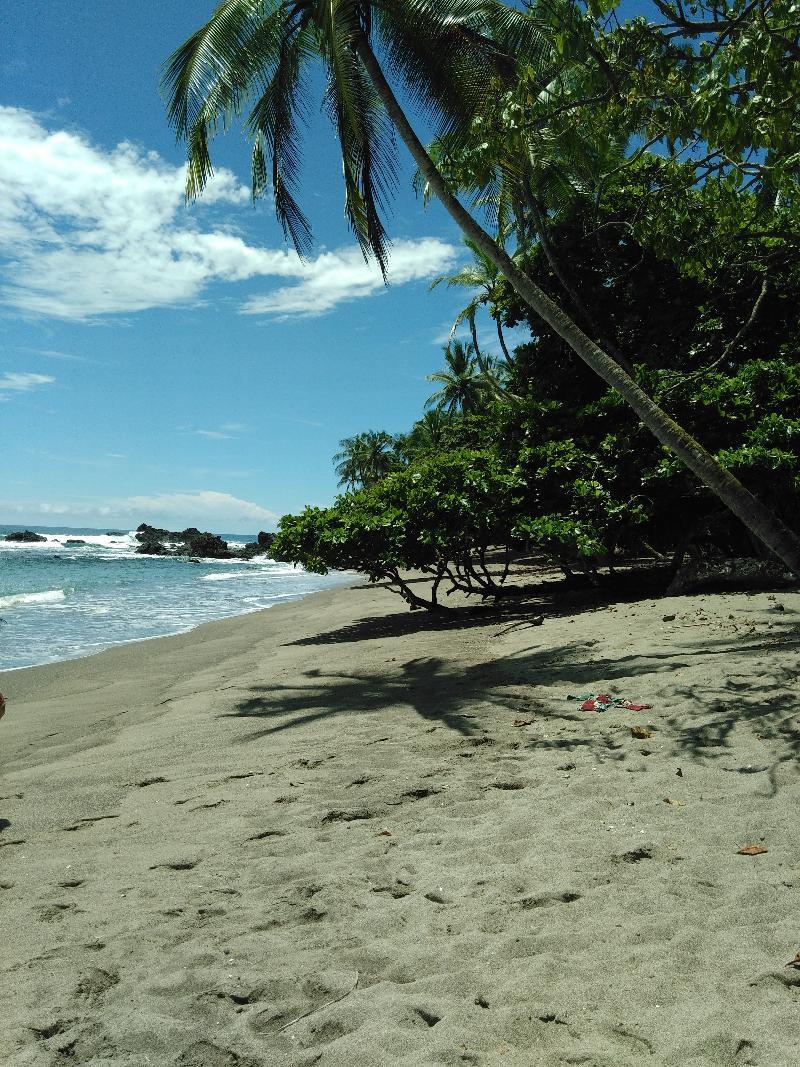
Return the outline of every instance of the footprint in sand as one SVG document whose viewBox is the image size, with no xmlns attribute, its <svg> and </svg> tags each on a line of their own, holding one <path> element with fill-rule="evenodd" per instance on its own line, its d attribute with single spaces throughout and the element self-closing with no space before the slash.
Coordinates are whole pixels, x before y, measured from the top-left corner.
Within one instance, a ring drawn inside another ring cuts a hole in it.
<svg viewBox="0 0 800 1067">
<path fill-rule="evenodd" d="M 397 803 L 402 803 L 406 800 L 418 800 L 423 799 L 440 794 L 442 790 L 437 788 L 421 786 L 404 792 Z"/>
<path fill-rule="evenodd" d="M 45 922 L 52 922 L 64 918 L 67 913 L 78 913 L 79 910 L 75 904 L 71 902 L 54 902 L 50 904 L 38 906 L 38 916 L 40 921 Z"/>
<path fill-rule="evenodd" d="M 257 1034 L 266 1036 L 288 1030 L 297 1024 L 309 1029 L 309 1038 L 303 1044 L 325 1044 L 352 1031 L 353 1027 L 346 1027 L 338 1020 L 326 1020 L 319 1028 L 314 1025 L 313 1017 L 315 1013 L 339 1003 L 355 991 L 359 981 L 359 973 L 352 972 L 318 972 L 304 977 L 290 977 L 268 981 L 259 991 L 258 1001 L 270 1005 L 250 1015 L 247 1021 L 249 1028 Z M 338 1032 L 333 1036 L 327 1028 L 332 1025 Z"/>
<path fill-rule="evenodd" d="M 358 808 L 356 809 L 347 809 L 343 810 L 337 809 L 332 810 L 322 817 L 322 824 L 340 821 L 347 822 L 372 819 L 376 817 L 376 813 L 364 808 Z"/>
<path fill-rule="evenodd" d="M 37 1026 L 32 1026 L 28 1029 L 40 1040 L 46 1041 L 56 1036 L 64 1033 L 72 1027 L 77 1020 L 59 1018 Z"/>
<path fill-rule="evenodd" d="M 263 840 L 273 837 L 279 837 L 286 836 L 286 831 L 275 829 L 268 829 L 259 832 L 245 839 L 246 842 L 251 842 Z"/>
<path fill-rule="evenodd" d="M 76 988 L 75 995 L 94 1003 L 98 1002 L 108 990 L 120 982 L 118 973 L 107 971 L 101 968 L 93 968 L 81 978 Z"/>
<path fill-rule="evenodd" d="M 222 1048 L 209 1041 L 201 1040 L 191 1045 L 180 1053 L 174 1062 L 175 1067 L 259 1067 L 258 1063 L 250 1058 L 241 1056 L 231 1050 Z"/>
<path fill-rule="evenodd" d="M 562 903 L 566 904 L 575 902 L 581 899 L 581 894 L 574 892 L 569 891 L 561 893 L 548 893 L 537 896 L 530 896 L 514 902 L 524 910 L 527 910 L 551 906 Z"/>
<path fill-rule="evenodd" d="M 200 860 L 185 859 L 181 860 L 169 861 L 150 866 L 149 870 L 166 869 L 176 871 L 190 870 L 197 866 Z"/>
<path fill-rule="evenodd" d="M 66 832 L 72 832 L 87 828 L 96 823 L 108 820 L 114 820 L 119 818 L 119 814 L 109 814 L 93 817 L 87 817 L 79 819 L 75 824 L 61 828 Z"/>
</svg>

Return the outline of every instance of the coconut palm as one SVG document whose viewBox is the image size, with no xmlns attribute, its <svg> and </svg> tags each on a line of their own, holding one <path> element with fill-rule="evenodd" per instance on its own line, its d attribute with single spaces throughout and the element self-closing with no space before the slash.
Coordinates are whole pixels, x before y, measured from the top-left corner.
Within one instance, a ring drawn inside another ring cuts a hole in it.
<svg viewBox="0 0 800 1067">
<path fill-rule="evenodd" d="M 390 473 L 397 465 L 397 457 L 395 451 L 395 438 L 383 431 L 368 431 L 339 441 L 340 450 L 333 457 L 335 471 L 339 478 L 339 485 L 351 489 L 369 487 Z"/>
<path fill-rule="evenodd" d="M 440 452 L 444 449 L 446 441 L 446 432 L 452 421 L 443 409 L 435 408 L 425 412 L 423 416 L 415 422 L 410 432 L 404 440 L 404 453 L 410 458 L 417 455 Z"/>
<path fill-rule="evenodd" d="M 453 274 L 438 277 L 430 284 L 430 290 L 443 283 L 449 288 L 457 287 L 473 291 L 474 295 L 468 304 L 458 315 L 451 330 L 451 340 L 460 325 L 464 322 L 468 323 L 475 352 L 479 362 L 482 358 L 478 343 L 476 324 L 476 314 L 481 307 L 490 307 L 498 302 L 500 294 L 500 284 L 504 279 L 496 265 L 467 238 L 463 241 L 472 254 L 473 261 Z M 510 362 L 511 358 L 506 345 L 499 313 L 494 316 L 500 346 L 506 361 Z"/>
<path fill-rule="evenodd" d="M 381 213 L 395 180 L 392 126 L 409 150 L 424 181 L 466 236 L 497 268 L 516 292 L 609 386 L 616 389 L 644 424 L 782 560 L 800 576 L 800 539 L 670 417 L 656 405 L 621 366 L 591 338 L 524 271 L 463 206 L 436 167 L 400 103 L 383 66 L 398 80 L 411 100 L 439 120 L 439 133 L 468 138 L 474 117 L 488 109 L 499 88 L 515 83 L 521 67 L 544 69 L 558 59 L 543 37 L 537 20 L 499 0 L 224 0 L 209 20 L 172 55 L 165 69 L 171 123 L 188 145 L 187 195 L 198 196 L 212 173 L 210 138 L 241 115 L 252 142 L 253 195 L 271 192 L 278 218 L 300 253 L 310 248 L 311 230 L 293 193 L 299 170 L 298 120 L 302 117 L 312 64 L 321 61 L 327 80 L 324 103 L 340 142 L 346 199 L 344 211 L 363 250 L 374 254 L 385 275 L 389 253 Z"/>
<path fill-rule="evenodd" d="M 477 360 L 474 346 L 470 343 L 465 344 L 455 339 L 443 349 L 445 357 L 446 368 L 427 376 L 427 380 L 438 384 L 442 387 L 426 400 L 425 407 L 452 415 L 456 413 L 471 414 L 480 410 L 490 394 L 486 377 Z"/>
</svg>

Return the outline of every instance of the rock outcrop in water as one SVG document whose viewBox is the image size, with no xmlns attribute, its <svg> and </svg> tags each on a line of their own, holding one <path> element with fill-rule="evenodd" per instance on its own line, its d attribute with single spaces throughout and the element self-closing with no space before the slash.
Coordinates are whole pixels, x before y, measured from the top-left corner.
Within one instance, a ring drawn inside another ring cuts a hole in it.
<svg viewBox="0 0 800 1067">
<path fill-rule="evenodd" d="M 257 541 L 248 543 L 238 552 L 232 552 L 226 541 L 213 533 L 201 531 L 194 527 L 187 528 L 181 531 L 170 531 L 143 523 L 135 530 L 135 535 L 140 544 L 136 551 L 141 554 L 166 556 L 197 557 L 208 559 L 243 559 L 248 560 L 260 555 L 267 555 L 275 535 L 263 531 L 259 533 Z"/>
<path fill-rule="evenodd" d="M 5 536 L 4 540 L 12 542 L 32 543 L 37 542 L 45 542 L 47 538 L 32 531 L 27 530 L 9 533 Z"/>
</svg>

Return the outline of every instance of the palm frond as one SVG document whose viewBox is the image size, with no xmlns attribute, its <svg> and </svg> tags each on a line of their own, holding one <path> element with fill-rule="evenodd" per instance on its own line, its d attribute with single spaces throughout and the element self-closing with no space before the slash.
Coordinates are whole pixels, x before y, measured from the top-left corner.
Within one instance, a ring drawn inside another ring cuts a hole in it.
<svg viewBox="0 0 800 1067">
<path fill-rule="evenodd" d="M 187 197 L 198 196 L 213 173 L 209 147 L 209 138 L 239 115 L 256 82 L 275 61 L 282 18 L 280 8 L 264 4 L 262 0 L 227 0 L 216 9 L 211 19 L 168 58 L 162 70 L 162 88 L 167 98 L 168 118 L 178 138 L 186 141 L 188 148 Z"/>
</svg>

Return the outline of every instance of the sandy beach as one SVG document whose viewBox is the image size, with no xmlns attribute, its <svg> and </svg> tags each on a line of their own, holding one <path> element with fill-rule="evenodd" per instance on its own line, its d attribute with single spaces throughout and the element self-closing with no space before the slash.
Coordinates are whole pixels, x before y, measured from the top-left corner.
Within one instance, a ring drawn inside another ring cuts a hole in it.
<svg viewBox="0 0 800 1067">
<path fill-rule="evenodd" d="M 0 902 L 4 929 L 0 1063 L 23 1067 L 63 1064 L 210 1067 L 488 1064 L 611 1067 L 640 1064 L 781 1066 L 800 1057 L 800 970 L 786 965 L 800 950 L 799 593 L 711 595 L 546 609 L 544 625 L 532 627 L 530 610 L 460 612 L 441 620 L 414 611 L 378 588 L 330 591 L 261 613 L 209 624 L 185 635 L 122 646 L 90 658 L 0 675 L 9 708 L 0 728 Z M 652 705 L 652 710 L 586 712 L 568 695 L 607 692 Z M 767 849 L 757 856 L 738 853 L 749 844 Z"/>
</svg>

